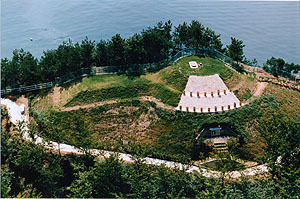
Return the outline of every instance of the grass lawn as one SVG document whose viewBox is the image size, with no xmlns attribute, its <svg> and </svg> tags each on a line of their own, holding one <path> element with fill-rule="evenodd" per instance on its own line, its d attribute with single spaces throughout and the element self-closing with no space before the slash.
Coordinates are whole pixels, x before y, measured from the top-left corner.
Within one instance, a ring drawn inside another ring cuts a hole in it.
<svg viewBox="0 0 300 199">
<path fill-rule="evenodd" d="M 72 82 L 66 85 L 60 89 L 59 103 L 54 105 L 52 98 L 52 94 L 34 99 L 32 105 L 35 110 L 47 110 L 51 105 L 57 110 L 64 106 L 70 106 L 81 105 L 108 100 L 115 98 L 120 99 L 135 98 L 144 95 L 150 95 L 159 99 L 163 102 L 169 105 L 176 106 L 180 98 L 181 93 L 185 86 L 188 79 L 189 75 L 208 75 L 219 74 L 228 87 L 239 91 L 236 91 L 237 96 L 240 100 L 244 101 L 251 97 L 256 85 L 256 81 L 252 78 L 242 74 L 240 74 L 228 68 L 219 60 L 208 57 L 187 56 L 181 59 L 176 63 L 156 73 L 150 73 L 134 78 L 130 78 L 125 75 L 117 75 L 113 74 L 85 77 L 78 81 Z M 203 67 L 195 69 L 189 67 L 189 61 L 195 61 L 203 64 Z"/>
<path fill-rule="evenodd" d="M 188 56 L 181 59 L 175 64 L 171 67 L 168 67 L 160 71 L 159 70 L 159 75 L 162 80 L 168 85 L 175 89 L 181 91 L 184 89 L 189 76 L 192 75 L 204 76 L 209 75 L 219 74 L 223 80 L 226 80 L 231 78 L 235 72 L 228 68 L 220 61 L 219 60 L 208 57 L 207 57 Z M 204 67 L 200 67 L 195 69 L 190 68 L 189 63 L 189 61 L 195 61 L 198 63 L 202 63 Z"/>
</svg>

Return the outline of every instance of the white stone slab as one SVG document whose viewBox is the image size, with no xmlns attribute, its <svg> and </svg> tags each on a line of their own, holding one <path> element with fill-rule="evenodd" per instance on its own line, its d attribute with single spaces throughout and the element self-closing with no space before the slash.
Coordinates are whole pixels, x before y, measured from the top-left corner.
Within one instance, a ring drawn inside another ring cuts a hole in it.
<svg viewBox="0 0 300 199">
<path fill-rule="evenodd" d="M 194 69 L 199 67 L 198 66 L 198 65 L 196 61 L 190 61 L 189 64 L 190 67 Z"/>
</svg>

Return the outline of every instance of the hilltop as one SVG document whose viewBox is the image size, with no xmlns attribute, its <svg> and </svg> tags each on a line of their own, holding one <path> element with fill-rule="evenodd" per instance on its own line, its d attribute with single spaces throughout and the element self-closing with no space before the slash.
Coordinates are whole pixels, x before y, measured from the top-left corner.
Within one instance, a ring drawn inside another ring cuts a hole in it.
<svg viewBox="0 0 300 199">
<path fill-rule="evenodd" d="M 294 120 L 300 111 L 298 105 L 300 101 L 299 92 L 280 87 L 272 84 L 265 84 L 261 86 L 254 74 L 249 75 L 239 73 L 227 66 L 221 61 L 208 57 L 187 56 L 181 59 L 174 64 L 155 73 L 150 73 L 134 78 L 130 78 L 124 75 L 111 74 L 87 77 L 60 87 L 56 87 L 49 92 L 35 97 L 31 102 L 34 117 L 41 129 L 53 129 L 41 135 L 56 140 L 58 135 L 50 134 L 56 131 L 42 120 L 50 117 L 55 127 L 61 130 L 59 139 L 66 143 L 80 147 L 83 145 L 82 139 L 86 140 L 86 147 L 105 149 L 166 159 L 180 161 L 198 160 L 209 156 L 211 149 L 202 150 L 194 146 L 194 139 L 202 128 L 206 124 L 220 123 L 230 125 L 238 135 L 238 140 L 229 145 L 229 149 L 237 156 L 246 160 L 257 161 L 259 156 L 263 154 L 264 141 L 258 131 L 259 124 L 268 119 L 269 115 L 275 112 L 282 114 L 285 118 Z M 212 75 L 218 73 L 225 83 L 243 103 L 248 103 L 245 107 L 235 110 L 218 114 L 198 114 L 175 112 L 174 109 L 178 104 L 181 94 L 190 75 Z M 192 69 L 188 66 L 189 60 L 204 64 L 202 68 Z M 77 132 L 78 127 L 83 132 Z M 51 112 L 47 110 L 52 107 Z"/>
</svg>

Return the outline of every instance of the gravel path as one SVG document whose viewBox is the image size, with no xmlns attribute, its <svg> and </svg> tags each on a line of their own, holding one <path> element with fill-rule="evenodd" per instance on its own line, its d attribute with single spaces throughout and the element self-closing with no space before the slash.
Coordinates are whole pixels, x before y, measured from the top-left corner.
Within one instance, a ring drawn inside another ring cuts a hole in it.
<svg viewBox="0 0 300 199">
<path fill-rule="evenodd" d="M 164 165 L 169 168 L 173 168 L 184 169 L 190 173 L 195 171 L 200 173 L 206 177 L 220 177 L 221 173 L 217 171 L 214 171 L 199 167 L 191 165 L 184 164 L 176 162 L 146 157 L 141 160 L 146 164 L 151 165 Z M 28 116 L 21 114 L 24 110 L 25 106 L 24 104 L 19 105 L 12 101 L 7 99 L 1 99 L 1 103 L 7 107 L 11 120 L 14 124 L 18 124 L 18 123 L 23 121 L 28 123 Z M 261 165 L 246 169 L 240 172 L 236 171 L 225 173 L 226 178 L 239 178 L 243 175 L 251 176 L 264 173 L 268 171 L 268 168 L 264 165 Z M 119 160 L 124 161 L 128 163 L 133 163 L 135 160 L 135 158 L 129 154 L 119 153 L 108 151 L 102 150 L 92 149 L 89 151 L 93 154 L 98 156 L 99 158 L 108 157 L 112 155 L 118 155 Z M 65 144 L 59 144 L 55 142 L 48 142 L 53 147 L 45 146 L 48 148 L 55 150 L 59 150 L 63 153 L 71 153 L 82 154 L 83 152 L 79 149 L 73 146 Z M 28 130 L 26 125 L 22 127 L 25 129 L 24 138 L 27 140 L 32 141 L 27 132 Z M 42 144 L 43 139 L 37 136 L 35 142 L 37 144 Z"/>
</svg>

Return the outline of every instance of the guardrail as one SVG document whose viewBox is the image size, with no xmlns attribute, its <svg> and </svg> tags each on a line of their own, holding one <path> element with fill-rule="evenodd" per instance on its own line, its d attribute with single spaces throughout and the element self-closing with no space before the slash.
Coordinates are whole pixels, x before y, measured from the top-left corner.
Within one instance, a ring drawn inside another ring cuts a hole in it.
<svg viewBox="0 0 300 199">
<path fill-rule="evenodd" d="M 2 90 L 1 91 L 1 96 L 9 95 L 13 95 L 21 93 L 33 91 L 38 90 L 49 88 L 53 87 L 54 86 L 53 82 L 46 82 L 48 83 L 43 83 L 27 86 L 23 86 L 16 88 L 9 88 Z"/>
</svg>

